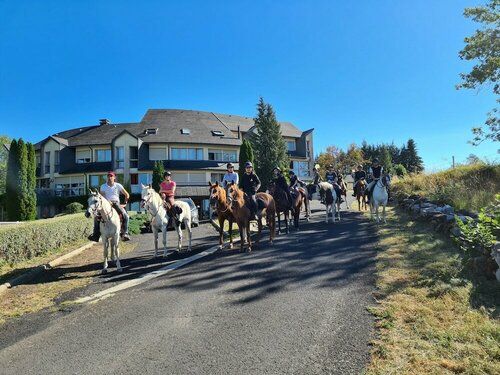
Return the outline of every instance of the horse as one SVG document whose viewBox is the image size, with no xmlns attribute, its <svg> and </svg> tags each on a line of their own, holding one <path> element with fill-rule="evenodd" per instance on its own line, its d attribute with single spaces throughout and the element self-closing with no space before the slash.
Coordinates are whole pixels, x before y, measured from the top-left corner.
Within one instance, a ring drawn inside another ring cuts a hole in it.
<svg viewBox="0 0 500 375">
<path fill-rule="evenodd" d="M 323 196 L 325 200 L 326 217 L 324 222 L 328 223 L 330 213 L 332 216 L 332 222 L 334 222 L 336 217 L 340 222 L 340 207 L 338 207 L 339 210 L 337 214 L 337 206 L 341 206 L 337 203 L 337 195 L 333 185 L 327 182 L 321 182 L 317 184 L 309 184 L 307 187 L 310 199 L 320 200 Z"/>
<path fill-rule="evenodd" d="M 357 201 L 358 201 L 358 208 L 360 212 L 362 208 L 363 206 L 363 211 L 367 209 L 366 195 L 365 191 L 367 186 L 366 181 L 365 179 L 360 179 L 357 183 L 354 189 L 354 193 Z"/>
<path fill-rule="evenodd" d="M 223 241 L 224 224 L 227 219 L 229 223 L 229 248 L 232 249 L 233 247 L 232 229 L 233 227 L 234 217 L 230 206 L 227 201 L 226 192 L 224 188 L 217 182 L 213 184 L 209 181 L 210 200 L 209 198 L 210 206 L 216 211 L 219 224 L 219 249 L 222 249 L 224 240 Z"/>
<path fill-rule="evenodd" d="M 244 252 L 245 241 L 248 241 L 248 252 L 252 252 L 252 248 L 250 229 L 251 214 L 250 210 L 245 203 L 245 193 L 233 182 L 228 187 L 227 198 L 232 210 L 233 215 L 238 225 L 240 233 L 240 251 Z M 270 233 L 270 242 L 272 245 L 275 234 L 276 205 L 272 195 L 261 192 L 256 194 L 256 199 L 259 207 L 260 202 L 261 207 L 258 211 L 258 236 L 257 243 L 260 241 L 262 229 L 262 217 L 266 216 L 266 220 Z"/>
<path fill-rule="evenodd" d="M 103 252 L 104 259 L 102 272 L 103 274 L 107 273 L 108 267 L 108 248 L 111 243 L 111 257 L 116 260 L 116 268 L 118 272 L 122 272 L 119 256 L 119 244 L 121 223 L 119 215 L 108 200 L 102 196 L 99 192 L 90 190 L 90 196 L 88 199 L 87 217 L 91 217 L 95 218 L 98 214 L 101 218 L 99 226 L 103 244 L 104 247 Z"/>
<path fill-rule="evenodd" d="M 293 202 L 291 207 L 285 192 L 281 189 L 278 189 L 275 182 L 269 182 L 267 189 L 269 193 L 273 198 L 275 202 L 277 218 L 278 220 L 278 234 L 282 233 L 281 232 L 281 213 L 283 213 L 285 222 L 285 230 L 288 235 L 289 232 L 289 221 L 290 211 L 292 211 L 295 202 Z M 298 219 L 297 221 L 296 228 L 298 228 Z M 297 195 L 297 198 L 300 198 L 300 195 Z M 300 200 L 298 203 L 300 208 Z"/>
<path fill-rule="evenodd" d="M 178 235 L 178 243 L 176 251 L 179 252 L 182 250 L 182 240 L 183 238 L 181 225 L 180 223 L 184 223 L 189 235 L 188 251 L 191 251 L 192 247 L 191 212 L 189 205 L 183 201 L 175 201 L 174 205 L 179 207 L 183 210 L 179 218 L 179 224 L 174 218 L 169 216 L 161 196 L 150 186 L 141 184 L 142 188 L 141 195 L 141 207 L 146 209 L 152 215 L 151 225 L 153 232 L 155 248 L 155 257 L 158 257 L 158 233 L 161 229 L 163 236 L 163 246 L 164 252 L 163 256 L 167 257 L 167 229 L 169 218 L 172 219 L 174 227 Z"/>
<path fill-rule="evenodd" d="M 307 190 L 303 187 L 298 187 L 291 191 L 297 191 L 301 196 L 302 204 L 301 204 L 304 208 L 306 221 L 310 222 L 310 214 L 311 216 L 309 201 L 309 195 Z"/>
<path fill-rule="evenodd" d="M 380 223 L 379 212 L 379 206 L 381 205 L 383 206 L 382 217 L 383 222 L 386 223 L 386 218 L 385 214 L 388 198 L 388 194 L 387 189 L 390 185 L 390 176 L 384 175 L 378 180 L 374 186 L 372 195 L 369 201 L 370 205 L 370 219 L 373 220 L 373 210 L 376 214 L 376 219 L 377 223 Z"/>
<path fill-rule="evenodd" d="M 337 182 L 340 187 L 341 192 L 341 196 L 344 196 L 345 198 L 346 208 L 349 209 L 349 206 L 347 196 L 347 184 L 344 180 L 342 175 L 339 174 L 338 178 L 338 182 Z M 340 205 L 339 206 L 340 208 Z"/>
</svg>

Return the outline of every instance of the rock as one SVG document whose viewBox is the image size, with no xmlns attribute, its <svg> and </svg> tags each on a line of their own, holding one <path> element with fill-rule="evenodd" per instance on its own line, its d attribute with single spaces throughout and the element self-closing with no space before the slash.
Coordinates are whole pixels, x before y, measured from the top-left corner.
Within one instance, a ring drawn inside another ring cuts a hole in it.
<svg viewBox="0 0 500 375">
<path fill-rule="evenodd" d="M 404 199 L 402 202 L 402 203 L 404 207 L 408 207 L 412 205 L 415 201 L 414 199 Z"/>
<path fill-rule="evenodd" d="M 461 231 L 457 226 L 453 226 L 450 231 L 450 234 L 455 237 L 457 237 L 457 238 L 461 236 L 462 232 Z"/>
<path fill-rule="evenodd" d="M 491 257 L 480 256 L 472 258 L 469 262 L 469 265 L 474 274 L 485 277 L 488 279 L 493 279 L 493 276 L 497 277 L 498 271 L 495 273 L 496 266 L 497 266 Z"/>
<path fill-rule="evenodd" d="M 453 207 L 449 206 L 450 205 L 446 205 L 441 208 L 441 212 L 446 213 L 444 214 L 449 214 L 453 215 L 454 214 L 454 210 Z"/>
<path fill-rule="evenodd" d="M 446 220 L 448 223 L 453 222 L 455 222 L 455 216 L 450 214 L 446 214 Z"/>
<path fill-rule="evenodd" d="M 500 242 L 497 242 L 493 248 L 491 252 L 491 257 L 494 259 L 497 264 L 499 268 L 496 270 L 495 274 L 497 281 L 499 281 L 500 283 Z"/>
</svg>

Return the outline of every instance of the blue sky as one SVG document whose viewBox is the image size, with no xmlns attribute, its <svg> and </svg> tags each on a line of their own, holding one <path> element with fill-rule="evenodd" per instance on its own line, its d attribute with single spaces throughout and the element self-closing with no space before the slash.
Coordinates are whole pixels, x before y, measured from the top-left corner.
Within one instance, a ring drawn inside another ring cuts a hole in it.
<svg viewBox="0 0 500 375">
<path fill-rule="evenodd" d="M 274 106 L 279 119 L 292 122 L 302 129 L 315 128 L 315 153 L 333 144 L 343 148 L 366 139 L 370 143 L 394 142 L 400 146 L 410 137 L 414 138 L 428 170 L 449 167 L 453 154 L 460 163 L 471 153 L 493 160 L 497 158 L 497 145 L 489 142 L 477 147 L 466 144 L 472 138 L 470 128 L 482 124 L 487 113 L 496 102 L 488 86 L 479 91 L 455 89 L 460 73 L 468 70 L 472 65 L 457 58 L 465 37 L 473 32 L 478 26 L 463 17 L 463 8 L 480 4 L 481 0 L 455 0 L 271 1 L 42 1 L 2 0 L 0 4 L 0 134 L 36 142 L 57 131 L 94 124 L 103 116 L 115 123 L 140 121 L 147 108 L 184 108 L 253 116 L 259 95 Z"/>
</svg>

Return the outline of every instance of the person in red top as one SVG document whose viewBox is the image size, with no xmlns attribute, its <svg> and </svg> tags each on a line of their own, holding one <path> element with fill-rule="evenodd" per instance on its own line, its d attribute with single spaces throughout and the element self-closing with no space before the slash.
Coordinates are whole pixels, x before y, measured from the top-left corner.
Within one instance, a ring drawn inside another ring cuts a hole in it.
<svg viewBox="0 0 500 375">
<path fill-rule="evenodd" d="M 172 172 L 168 171 L 164 173 L 164 180 L 160 184 L 160 194 L 164 200 L 169 216 L 173 216 L 176 221 L 178 221 L 179 216 L 182 210 L 179 206 L 174 206 L 175 202 L 174 196 L 175 198 L 176 183 L 171 180 L 171 173 Z"/>
</svg>

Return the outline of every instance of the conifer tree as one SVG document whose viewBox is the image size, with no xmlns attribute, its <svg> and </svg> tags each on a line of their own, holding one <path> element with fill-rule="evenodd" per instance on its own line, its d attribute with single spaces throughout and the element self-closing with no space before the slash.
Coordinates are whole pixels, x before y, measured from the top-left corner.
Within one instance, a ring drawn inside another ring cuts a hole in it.
<svg viewBox="0 0 500 375">
<path fill-rule="evenodd" d="M 253 164 L 254 162 L 254 154 L 253 150 L 252 145 L 249 140 L 245 139 L 240 147 L 239 158 L 239 168 L 238 173 L 239 177 L 239 181 L 241 181 L 244 173 L 245 173 L 245 163 L 249 161 Z"/>
</svg>

